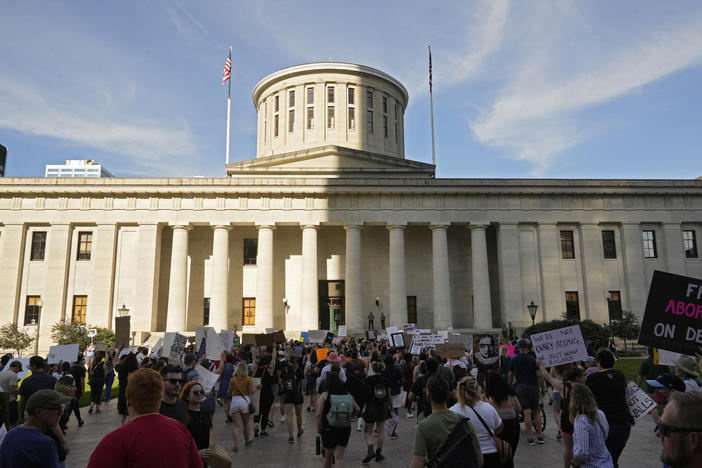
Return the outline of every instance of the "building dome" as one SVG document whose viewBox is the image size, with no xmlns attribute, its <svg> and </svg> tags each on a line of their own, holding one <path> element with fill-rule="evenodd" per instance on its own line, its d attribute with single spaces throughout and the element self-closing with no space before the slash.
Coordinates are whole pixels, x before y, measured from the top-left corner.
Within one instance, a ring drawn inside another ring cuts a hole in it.
<svg viewBox="0 0 702 468">
<path fill-rule="evenodd" d="M 361 65 L 342 63 L 310 63 L 287 68 L 276 72 L 262 79 L 253 90 L 253 102 L 258 114 L 257 158 L 266 157 L 324 146 L 333 145 L 395 157 L 404 158 L 404 112 L 408 102 L 408 91 L 398 80 L 379 70 Z"/>
</svg>

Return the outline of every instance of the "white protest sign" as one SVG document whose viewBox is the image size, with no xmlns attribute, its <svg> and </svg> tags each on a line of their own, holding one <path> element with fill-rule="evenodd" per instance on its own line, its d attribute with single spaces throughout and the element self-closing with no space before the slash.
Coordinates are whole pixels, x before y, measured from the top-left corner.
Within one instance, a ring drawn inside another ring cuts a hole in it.
<svg viewBox="0 0 702 468">
<path fill-rule="evenodd" d="M 229 351 L 232 348 L 234 340 L 235 333 L 234 331 L 222 330 L 220 333 L 220 337 L 222 341 L 222 343 L 225 349 Z"/>
<path fill-rule="evenodd" d="M 421 335 L 427 334 L 431 334 L 431 329 L 415 329 L 415 332 L 418 334 L 423 334 Z"/>
<path fill-rule="evenodd" d="M 201 326 L 198 327 L 196 327 L 195 344 L 195 351 L 199 351 L 202 339 L 206 337 L 209 329 L 215 330 L 211 327 Z"/>
<path fill-rule="evenodd" d="M 404 335 L 403 333 L 398 331 L 399 332 L 393 333 L 390 337 L 390 341 L 391 345 L 397 348 L 404 348 L 405 345 L 404 340 Z"/>
<path fill-rule="evenodd" d="M 162 345 L 162 357 L 169 357 L 171 348 L 173 344 L 175 337 L 177 333 L 175 332 L 165 332 Z"/>
<path fill-rule="evenodd" d="M 465 350 L 472 351 L 473 345 L 473 334 L 464 335 L 460 334 L 450 333 L 448 337 L 448 343 L 460 343 L 464 345 Z"/>
<path fill-rule="evenodd" d="M 308 338 L 310 343 L 320 343 L 324 341 L 326 339 L 327 335 L 327 330 L 309 330 L 308 333 Z"/>
<path fill-rule="evenodd" d="M 180 334 L 176 332 L 173 342 L 170 349 L 169 357 L 169 361 L 171 365 L 180 365 L 180 359 L 179 361 L 180 354 L 184 351 L 187 341 L 187 337 Z"/>
<path fill-rule="evenodd" d="M 414 355 L 418 355 L 421 353 L 422 349 L 422 345 L 418 343 L 417 342 L 417 336 L 416 336 L 412 338 L 412 339 L 410 347 L 410 354 Z"/>
<path fill-rule="evenodd" d="M 657 406 L 654 400 L 649 396 L 633 382 L 629 382 L 625 391 L 625 399 L 631 415 L 636 419 L 641 419 Z"/>
<path fill-rule="evenodd" d="M 50 349 L 47 361 L 48 364 L 54 364 L 60 361 L 67 362 L 72 362 L 76 361 L 79 351 L 79 344 L 69 344 L 67 345 L 55 345 L 50 347 Z"/>
<path fill-rule="evenodd" d="M 276 332 L 278 330 L 275 328 L 265 328 L 265 333 L 267 334 L 271 334 Z"/>
<path fill-rule="evenodd" d="M 659 360 L 659 364 L 662 365 L 674 366 L 676 361 L 681 355 L 681 354 L 671 351 L 664 350 L 662 349 L 658 349 Z"/>
<path fill-rule="evenodd" d="M 347 330 L 347 326 L 345 325 L 340 325 L 338 328 L 338 336 L 341 337 L 346 337 L 348 332 Z"/>
<path fill-rule="evenodd" d="M 543 362 L 546 367 L 550 367 L 562 364 L 586 360 L 588 356 L 582 335 L 579 325 L 575 325 L 541 333 L 531 335 L 530 337 L 536 356 Z"/>
<path fill-rule="evenodd" d="M 225 349 L 220 336 L 213 328 L 207 329 L 206 340 L 206 358 L 210 360 L 220 360 L 222 353 Z"/>
<path fill-rule="evenodd" d="M 130 353 L 135 353 L 138 351 L 138 347 L 134 346 L 132 347 L 127 347 L 123 348 L 118 357 L 118 358 L 122 356 L 126 355 Z"/>
<path fill-rule="evenodd" d="M 96 328 L 92 328 L 87 330 L 87 336 L 90 338 L 92 338 L 96 336 L 97 334 L 97 330 Z"/>
<path fill-rule="evenodd" d="M 447 330 L 438 330 L 436 334 L 444 338 L 444 340 L 448 340 L 449 335 L 449 331 Z"/>
<path fill-rule="evenodd" d="M 393 333 L 397 333 L 398 331 L 398 327 L 394 326 L 390 327 L 386 327 L 386 333 L 387 337 L 390 337 Z"/>
<path fill-rule="evenodd" d="M 158 356 L 158 352 L 161 348 L 163 344 L 163 338 L 159 338 L 157 342 L 152 349 L 151 356 L 153 358 L 157 358 Z"/>
<path fill-rule="evenodd" d="M 24 378 L 28 372 L 29 371 L 28 366 L 29 368 L 29 358 L 16 358 L 11 360 L 16 360 L 21 362 L 22 366 L 22 371 L 18 373 L 17 374 L 18 380 L 20 380 Z"/>
<path fill-rule="evenodd" d="M 199 375 L 200 379 L 200 383 L 202 386 L 204 391 L 207 392 L 211 391 L 220 375 L 211 372 L 199 364 L 195 368 Z"/>
</svg>

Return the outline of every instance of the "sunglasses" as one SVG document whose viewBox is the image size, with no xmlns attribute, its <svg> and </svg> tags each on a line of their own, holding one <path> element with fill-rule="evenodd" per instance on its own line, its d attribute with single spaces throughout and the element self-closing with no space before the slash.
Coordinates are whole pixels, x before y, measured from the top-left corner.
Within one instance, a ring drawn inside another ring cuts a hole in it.
<svg viewBox="0 0 702 468">
<path fill-rule="evenodd" d="M 204 395 L 204 392 L 199 390 L 195 390 L 191 391 L 192 394 L 196 396 L 203 395 Z"/>
<path fill-rule="evenodd" d="M 166 381 L 173 385 L 178 385 L 182 383 L 182 379 L 167 379 Z"/>
<path fill-rule="evenodd" d="M 668 425 L 660 421 L 656 425 L 654 432 L 659 433 L 661 437 L 665 437 L 667 435 L 671 433 L 683 433 L 698 432 L 702 432 L 702 428 L 685 428 L 674 426 Z"/>
</svg>

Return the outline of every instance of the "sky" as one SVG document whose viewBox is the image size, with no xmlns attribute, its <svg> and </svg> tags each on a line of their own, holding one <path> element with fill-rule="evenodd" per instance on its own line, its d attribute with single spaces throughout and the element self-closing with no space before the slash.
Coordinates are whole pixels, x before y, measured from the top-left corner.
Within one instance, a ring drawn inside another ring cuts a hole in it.
<svg viewBox="0 0 702 468">
<path fill-rule="evenodd" d="M 224 175 L 227 88 L 220 83 L 230 41 L 233 47 L 232 76 L 231 162 L 256 158 L 256 114 L 250 94 L 258 81 L 277 70 L 302 63 L 331 61 L 363 64 L 385 71 L 403 83 L 411 95 L 405 114 L 405 158 L 431 163 L 431 143 L 427 45 L 432 47 L 437 178 L 655 178 L 688 179 L 702 176 L 702 3 L 698 1 L 522 1 L 488 0 L 430 2 L 410 0 L 364 1 L 160 0 L 96 1 L 79 0 L 15 2 L 2 1 L 0 20 L 0 143 L 8 148 L 7 176 L 24 177 L 44 176 L 44 164 L 62 164 L 65 159 L 96 159 L 119 177 L 220 177 Z"/>
</svg>

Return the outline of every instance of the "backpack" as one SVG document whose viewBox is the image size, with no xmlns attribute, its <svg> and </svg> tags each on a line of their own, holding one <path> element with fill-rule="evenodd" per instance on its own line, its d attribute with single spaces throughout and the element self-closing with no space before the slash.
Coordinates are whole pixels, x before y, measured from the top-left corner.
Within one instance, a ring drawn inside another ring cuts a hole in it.
<svg viewBox="0 0 702 468">
<path fill-rule="evenodd" d="M 431 468 L 480 468 L 480 463 L 477 454 L 474 449 L 470 434 L 474 431 L 469 419 L 463 418 L 456 426 L 447 439 L 436 453 L 425 465 Z"/>
<path fill-rule="evenodd" d="M 381 384 L 377 384 L 374 386 L 373 393 L 375 398 L 379 400 L 385 400 L 387 397 L 387 390 L 385 386 Z"/>
<path fill-rule="evenodd" d="M 353 412 L 353 401 L 350 394 L 329 394 L 330 408 L 326 416 L 328 424 L 332 427 L 341 428 L 350 427 L 351 423 L 351 419 Z"/>
<path fill-rule="evenodd" d="M 283 383 L 283 388 L 286 394 L 290 396 L 294 396 L 297 393 L 296 390 L 295 380 L 291 379 L 285 379 Z"/>
</svg>

